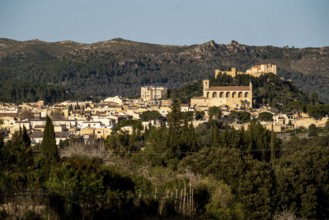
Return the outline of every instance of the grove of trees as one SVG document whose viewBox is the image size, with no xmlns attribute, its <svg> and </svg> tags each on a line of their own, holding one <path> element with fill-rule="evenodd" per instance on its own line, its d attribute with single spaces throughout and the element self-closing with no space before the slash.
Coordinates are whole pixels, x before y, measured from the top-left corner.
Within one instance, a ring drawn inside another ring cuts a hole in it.
<svg viewBox="0 0 329 220">
<path fill-rule="evenodd" d="M 50 215 L 54 219 L 85 219 L 114 218 L 147 219 L 179 218 L 208 219 L 271 219 L 288 214 L 295 217 L 325 219 L 329 216 L 329 133 L 309 139 L 301 139 L 293 135 L 288 142 L 282 142 L 275 134 L 267 130 L 257 120 L 251 120 L 248 129 L 236 130 L 225 123 L 221 117 L 215 117 L 195 128 L 191 124 L 191 118 L 180 112 L 180 102 L 174 99 L 171 113 L 157 125 L 150 124 L 144 128 L 140 121 L 128 120 L 120 123 L 114 133 L 105 140 L 105 146 L 90 146 L 92 150 L 102 152 L 93 157 L 90 153 L 62 156 L 61 152 L 74 147 L 69 143 L 55 146 L 51 120 L 48 117 L 44 135 L 44 141 L 39 145 L 32 146 L 26 130 L 22 128 L 10 142 L 0 141 L 0 207 L 11 207 L 0 211 L 1 218 L 35 218 L 44 219 Z M 133 132 L 123 132 L 119 128 L 128 124 L 133 126 Z M 147 117 L 157 119 L 157 114 L 148 111 Z"/>
</svg>

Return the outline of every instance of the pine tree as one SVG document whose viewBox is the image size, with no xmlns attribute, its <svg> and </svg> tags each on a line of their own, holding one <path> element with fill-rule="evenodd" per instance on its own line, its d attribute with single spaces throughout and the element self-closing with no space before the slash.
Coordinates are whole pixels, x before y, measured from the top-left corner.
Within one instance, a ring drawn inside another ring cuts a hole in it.
<svg viewBox="0 0 329 220">
<path fill-rule="evenodd" d="M 43 157 L 45 159 L 50 162 L 58 161 L 59 157 L 58 155 L 55 137 L 55 134 L 53 125 L 52 121 L 48 115 L 47 114 L 46 121 L 46 125 L 45 127 L 43 139 L 41 144 L 41 148 L 40 150 Z"/>
</svg>

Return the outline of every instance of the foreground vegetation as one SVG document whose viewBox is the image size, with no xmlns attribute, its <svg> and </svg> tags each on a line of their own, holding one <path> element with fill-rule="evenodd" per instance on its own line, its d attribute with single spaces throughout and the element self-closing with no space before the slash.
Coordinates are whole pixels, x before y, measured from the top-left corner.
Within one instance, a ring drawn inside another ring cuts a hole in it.
<svg viewBox="0 0 329 220">
<path fill-rule="evenodd" d="M 329 135 L 328 126 L 322 131 L 322 135 L 307 139 L 300 139 L 294 135 L 287 143 L 282 143 L 275 134 L 263 128 L 258 121 L 252 120 L 248 130 L 235 130 L 222 121 L 219 112 L 213 109 L 211 119 L 194 129 L 190 124 L 190 117 L 180 112 L 180 103 L 175 99 L 170 115 L 165 119 L 152 112 L 158 126 L 150 125 L 143 129 L 140 121 L 126 121 L 120 124 L 112 135 L 95 146 L 84 146 L 77 140 L 71 140 L 61 144 L 58 150 L 55 144 L 51 120 L 48 117 L 42 144 L 32 147 L 28 134 L 24 128 L 8 143 L 0 142 L 0 210 L 1 218 L 44 219 L 49 215 L 54 219 L 88 219 L 111 218 L 147 219 L 167 218 L 220 219 L 270 219 L 288 215 L 297 217 L 325 219 L 329 217 Z M 122 132 L 119 128 L 128 124 L 133 125 L 133 133 Z M 164 126 L 164 121 L 168 122 L 168 127 Z"/>
</svg>

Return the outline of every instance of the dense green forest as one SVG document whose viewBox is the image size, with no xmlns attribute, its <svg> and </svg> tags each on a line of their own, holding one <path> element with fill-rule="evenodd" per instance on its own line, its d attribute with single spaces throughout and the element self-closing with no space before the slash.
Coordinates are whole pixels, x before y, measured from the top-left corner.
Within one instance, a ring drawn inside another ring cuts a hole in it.
<svg viewBox="0 0 329 220">
<path fill-rule="evenodd" d="M 48 117 L 44 136 L 44 140 L 40 145 L 32 146 L 25 128 L 19 131 L 11 142 L 4 143 L 0 138 L 0 218 L 45 219 L 50 215 L 54 219 L 98 219 L 102 218 L 147 219 L 172 219 L 176 218 L 197 219 L 266 219 L 294 217 L 325 219 L 329 217 L 329 125 L 309 139 L 302 139 L 292 135 L 289 141 L 283 142 L 273 133 L 263 128 L 259 121 L 252 120 L 247 130 L 236 130 L 229 126 L 220 116 L 220 111 L 215 108 L 211 110 L 213 118 L 195 128 L 190 124 L 191 118 L 180 112 L 180 101 L 174 100 L 171 113 L 165 119 L 152 112 L 144 118 L 158 120 L 159 126 L 150 125 L 144 128 L 139 121 L 128 120 L 117 125 L 114 133 L 105 140 L 100 140 L 99 144 L 85 148 L 77 139 L 61 143 L 58 148 L 54 147 L 53 127 Z M 134 128 L 132 133 L 123 132 L 118 128 L 130 124 Z"/>
<path fill-rule="evenodd" d="M 74 96 L 67 91 L 63 87 L 54 85 L 42 85 L 28 82 L 20 81 L 0 81 L 0 89 L 1 87 L 0 100 L 3 102 L 15 103 L 30 102 L 35 102 L 41 100 L 45 101 L 45 103 L 54 103 L 70 99 L 74 99 Z"/>
</svg>

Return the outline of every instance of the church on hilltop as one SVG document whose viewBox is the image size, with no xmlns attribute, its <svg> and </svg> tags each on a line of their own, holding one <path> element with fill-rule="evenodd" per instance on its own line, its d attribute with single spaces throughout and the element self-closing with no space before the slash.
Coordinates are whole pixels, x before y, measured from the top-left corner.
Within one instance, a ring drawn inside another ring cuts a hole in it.
<svg viewBox="0 0 329 220">
<path fill-rule="evenodd" d="M 252 83 L 250 82 L 249 86 L 209 86 L 210 80 L 203 80 L 203 96 L 199 97 L 195 97 L 191 99 L 191 108 L 197 108 L 217 106 L 227 106 L 231 108 L 237 108 L 246 107 L 248 108 L 252 106 Z"/>
<path fill-rule="evenodd" d="M 206 108 L 214 106 L 226 106 L 232 108 L 251 108 L 253 99 L 252 94 L 252 84 L 250 81 L 249 86 L 210 86 L 210 80 L 203 80 L 203 96 L 191 98 L 191 108 Z M 215 79 L 218 75 L 217 69 L 215 72 Z M 234 70 L 237 75 L 236 68 L 232 68 L 233 72 Z M 252 72 L 252 67 L 251 70 Z"/>
</svg>

